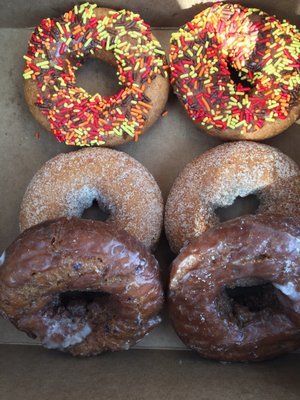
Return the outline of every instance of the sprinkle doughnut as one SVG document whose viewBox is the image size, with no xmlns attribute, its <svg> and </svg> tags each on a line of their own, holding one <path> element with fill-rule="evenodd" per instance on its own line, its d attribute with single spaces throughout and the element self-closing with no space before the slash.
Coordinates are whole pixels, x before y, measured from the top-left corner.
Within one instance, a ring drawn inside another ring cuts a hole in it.
<svg viewBox="0 0 300 400">
<path fill-rule="evenodd" d="M 165 227 L 168 240 L 173 251 L 177 254 L 186 242 L 200 235 L 207 229 L 218 224 L 220 220 L 215 211 L 218 207 L 229 207 L 238 196 L 245 197 L 251 194 L 255 194 L 260 202 L 257 213 L 278 213 L 286 215 L 299 215 L 300 205 L 300 171 L 295 162 L 278 150 L 269 146 L 252 142 L 244 142 L 240 141 L 221 145 L 207 151 L 188 164 L 174 182 L 167 200 L 165 212 Z"/>
<path fill-rule="evenodd" d="M 137 238 L 148 248 L 153 248 L 159 239 L 163 222 L 163 202 L 161 192 L 155 180 L 146 168 L 137 161 L 125 153 L 105 148 L 91 148 L 59 155 L 46 162 L 32 179 L 22 200 L 20 216 L 20 227 L 21 231 L 43 221 L 63 217 L 80 217 L 86 208 L 90 207 L 95 199 L 101 209 L 106 212 L 109 216 L 106 222 L 114 224 Z"/>
<path fill-rule="evenodd" d="M 171 319 L 178 334 L 184 343 L 205 357 L 223 361 L 257 361 L 266 359 L 300 348 L 300 218 L 263 214 L 255 216 L 251 215 L 226 222 L 209 230 L 185 247 L 172 265 L 169 299 Z"/>
<path fill-rule="evenodd" d="M 126 10 L 116 11 L 105 8 L 99 8 L 94 4 L 84 3 L 65 13 L 62 17 L 54 19 L 44 19 L 32 34 L 25 59 L 24 77 L 25 81 L 25 98 L 33 115 L 44 128 L 52 132 L 59 141 L 71 145 L 81 146 L 100 145 L 114 146 L 137 138 L 161 115 L 168 97 L 169 84 L 165 54 L 149 27 L 138 15 Z M 116 66 L 118 79 L 122 89 L 116 94 L 109 97 L 102 96 L 98 93 L 92 96 L 81 87 L 77 87 L 75 73 L 89 55 Z"/>
<path fill-rule="evenodd" d="M 37 225 L 22 233 L 7 249 L 0 271 L 0 314 L 9 319 L 18 328 L 32 337 L 38 337 L 44 346 L 53 349 L 58 349 L 75 355 L 88 356 L 98 354 L 104 351 L 114 351 L 127 349 L 160 323 L 159 313 L 163 302 L 163 295 L 160 281 L 157 261 L 139 242 L 124 231 L 120 231 L 108 224 L 98 221 L 62 218 Z"/>
<path fill-rule="evenodd" d="M 282 22 L 260 10 L 252 8 L 246 8 L 238 4 L 227 4 L 217 3 L 197 15 L 177 32 L 172 35 L 170 51 L 171 84 L 189 116 L 199 128 L 212 135 L 227 140 L 262 140 L 277 135 L 296 121 L 300 115 L 300 32 L 292 25 L 286 21 Z"/>
</svg>

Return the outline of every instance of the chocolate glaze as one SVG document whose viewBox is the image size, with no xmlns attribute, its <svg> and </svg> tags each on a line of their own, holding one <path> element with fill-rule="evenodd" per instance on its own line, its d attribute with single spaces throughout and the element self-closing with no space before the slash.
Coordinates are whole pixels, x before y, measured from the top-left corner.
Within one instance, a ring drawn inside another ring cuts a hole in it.
<svg viewBox="0 0 300 400">
<path fill-rule="evenodd" d="M 163 302 L 162 288 L 159 278 L 158 263 L 143 245 L 124 231 L 119 231 L 114 226 L 98 221 L 60 218 L 56 220 L 44 222 L 25 231 L 12 243 L 6 251 L 5 261 L 0 270 L 0 313 L 22 330 L 31 336 L 39 338 L 46 347 L 59 349 L 75 355 L 93 355 L 108 350 L 114 351 L 128 348 L 139 340 L 160 322 L 159 312 Z"/>
<path fill-rule="evenodd" d="M 207 231 L 184 248 L 172 264 L 169 299 L 171 319 L 178 334 L 185 344 L 198 352 L 204 357 L 226 361 L 256 361 L 265 359 L 300 348 L 300 218 L 286 217 L 275 215 L 250 215 L 229 221 Z M 252 287 L 257 285 L 261 287 L 260 294 L 246 296 L 250 289 L 244 286 Z M 237 288 L 245 295 L 238 300 L 230 289 Z M 255 299 L 257 303 L 253 306 Z"/>
<path fill-rule="evenodd" d="M 296 49 L 299 33 L 296 28 L 284 21 L 282 22 L 258 9 L 246 8 L 238 4 L 217 3 L 201 12 L 179 30 L 177 34 L 181 34 L 182 43 L 173 33 L 171 40 L 170 61 L 172 83 L 176 94 L 184 106 L 188 114 L 201 130 L 225 140 L 261 140 L 274 136 L 283 131 L 298 119 L 300 114 L 299 83 L 292 85 L 293 79 L 285 78 L 290 72 L 298 77 L 299 71 L 298 54 L 292 56 L 287 52 L 293 40 Z M 239 115 L 238 122 L 244 120 L 244 125 L 228 124 L 227 114 L 234 118 L 234 114 Z M 271 98 L 275 98 L 280 92 L 280 98 L 273 118 L 275 108 L 270 105 Z M 294 61 L 290 69 L 283 68 L 289 56 Z M 235 83 L 231 75 L 232 67 L 237 73 L 239 84 Z M 241 85 L 247 88 L 247 98 L 252 100 L 245 102 L 245 93 L 241 94 Z M 221 110 L 221 122 L 214 120 L 217 110 Z M 203 73 L 199 73 L 207 64 L 211 66 Z M 191 68 L 191 64 L 196 70 L 195 76 Z M 205 60 L 197 72 L 197 66 Z M 282 101 L 288 94 L 288 102 Z M 273 70 L 268 69 L 269 65 L 275 66 Z M 221 37 L 226 29 L 226 38 Z M 233 111 L 238 102 L 238 109 Z M 284 108 L 285 114 L 281 113 Z"/>
<path fill-rule="evenodd" d="M 59 141 L 64 141 L 70 145 L 100 145 L 113 146 L 133 140 L 135 135 L 139 135 L 154 123 L 163 111 L 167 100 L 169 87 L 166 58 L 159 44 L 148 26 L 136 15 L 126 10 L 116 11 L 87 4 L 78 6 L 58 18 L 42 20 L 33 32 L 28 47 L 25 71 L 33 69 L 37 75 L 25 78 L 25 98 L 33 115 L 47 130 L 51 130 Z M 117 67 L 119 82 L 123 87 L 118 93 L 107 98 L 102 98 L 99 94 L 92 96 L 76 86 L 75 72 L 86 60 L 90 55 Z M 123 125 L 118 119 L 119 111 L 134 127 L 134 135 L 129 134 L 128 126 Z M 122 51 L 122 57 L 118 56 L 120 51 L 117 44 L 121 42 L 132 50 Z M 136 118 L 136 106 L 145 105 L 139 114 L 140 119 Z M 145 69 L 132 67 L 142 59 Z M 139 87 L 139 96 L 130 88 L 133 83 Z M 68 110 L 62 105 L 66 103 L 70 104 Z M 78 134 L 77 129 L 81 129 L 84 134 Z M 40 62 L 47 62 L 41 69 Z M 116 135 L 116 127 L 120 132 Z M 78 34 L 78 27 L 82 29 Z"/>
</svg>

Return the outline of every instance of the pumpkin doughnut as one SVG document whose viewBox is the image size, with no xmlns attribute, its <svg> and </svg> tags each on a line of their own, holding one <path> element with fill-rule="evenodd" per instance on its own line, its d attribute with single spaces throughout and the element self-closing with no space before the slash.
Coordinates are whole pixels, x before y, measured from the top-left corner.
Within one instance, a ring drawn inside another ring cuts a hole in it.
<svg viewBox="0 0 300 400">
<path fill-rule="evenodd" d="M 156 38 L 152 34 L 150 28 L 138 15 L 126 10 L 116 11 L 105 8 L 99 8 L 94 4 L 85 3 L 75 7 L 59 18 L 42 20 L 40 24 L 35 30 L 30 39 L 27 53 L 24 58 L 26 63 L 24 72 L 25 86 L 25 98 L 33 115 L 44 128 L 52 132 L 58 140 L 70 145 L 83 146 L 98 145 L 115 146 L 135 139 L 154 123 L 161 114 L 167 101 L 169 86 L 165 54 Z M 116 66 L 118 79 L 122 89 L 116 94 L 109 97 L 102 96 L 98 93 L 92 96 L 82 88 L 76 86 L 75 73 L 89 55 Z"/>
<path fill-rule="evenodd" d="M 229 207 L 238 196 L 245 197 L 254 193 L 260 201 L 257 213 L 264 213 L 270 212 L 291 215 L 299 214 L 300 206 L 300 171 L 295 162 L 278 150 L 267 145 L 250 142 L 244 142 L 240 141 L 221 145 L 207 151 L 188 164 L 174 182 L 167 200 L 165 212 L 165 228 L 169 243 L 173 251 L 177 254 L 185 243 L 195 237 L 201 235 L 204 231 L 220 222 L 215 210 L 220 207 Z"/>
<path fill-rule="evenodd" d="M 20 216 L 20 227 L 21 231 L 46 220 L 62 217 L 81 216 L 84 210 L 90 207 L 95 199 L 99 207 L 109 215 L 107 222 L 115 224 L 137 238 L 149 248 L 153 248 L 159 239 L 163 221 L 163 202 L 161 192 L 153 177 L 146 168 L 137 161 L 125 153 L 105 148 L 91 148 L 59 155 L 46 162 L 32 179 L 22 200 Z"/>
<path fill-rule="evenodd" d="M 286 21 L 281 22 L 275 17 L 257 9 L 244 7 L 238 4 L 217 3 L 201 12 L 171 37 L 170 57 L 171 79 L 175 92 L 184 106 L 189 116 L 199 128 L 212 135 L 225 140 L 262 140 L 276 135 L 286 129 L 300 117 L 300 32 L 292 25 Z"/>
<path fill-rule="evenodd" d="M 23 232 L 9 247 L 3 257 L 0 273 L 0 313 L 18 328 L 32 337 L 38 337 L 44 346 L 53 349 L 58 349 L 75 355 L 88 356 L 98 354 L 104 351 L 115 351 L 129 348 L 156 326 L 161 320 L 159 314 L 163 301 L 162 287 L 159 278 L 158 264 L 154 257 L 139 242 L 124 231 L 117 230 L 114 226 L 98 221 L 62 218 L 57 220 L 43 222 Z"/>
<path fill-rule="evenodd" d="M 224 223 L 207 231 L 184 248 L 172 265 L 169 297 L 171 319 L 178 334 L 184 343 L 205 357 L 222 361 L 257 361 L 266 359 L 300 348 L 300 218 L 268 214 L 244 216 Z"/>
</svg>

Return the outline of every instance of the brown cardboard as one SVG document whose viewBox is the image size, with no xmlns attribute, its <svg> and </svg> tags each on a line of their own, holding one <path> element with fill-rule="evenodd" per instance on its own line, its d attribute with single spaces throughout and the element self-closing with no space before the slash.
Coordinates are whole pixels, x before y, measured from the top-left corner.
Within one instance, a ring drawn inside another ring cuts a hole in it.
<svg viewBox="0 0 300 400">
<path fill-rule="evenodd" d="M 232 364 L 226 365 L 201 359 L 193 352 L 135 350 L 119 353 L 108 354 L 88 359 L 75 359 L 67 355 L 46 350 L 39 347 L 19 346 L 0 346 L 0 397 L 4 400 L 125 400 L 226 400 L 298 400 L 300 391 L 299 375 L 300 369 L 300 356 L 291 355 L 260 364 Z"/>
<path fill-rule="evenodd" d="M 102 356 L 94 359 L 77 361 L 70 357 L 35 346 L 12 346 L 12 344 L 35 344 L 27 336 L 19 332 L 8 322 L 0 318 L 0 372 L 0 399 L 18 399 L 23 392 L 22 398 L 40 398 L 42 393 L 36 380 L 40 376 L 45 385 L 44 398 L 80 398 L 89 392 L 92 399 L 100 392 L 103 398 L 116 399 L 128 397 L 132 399 L 169 398 L 175 399 L 180 397 L 208 399 L 239 398 L 250 400 L 260 397 L 266 399 L 299 399 L 300 387 L 297 378 L 300 368 L 300 355 L 292 355 L 267 363 L 243 366 L 238 364 L 226 366 L 204 360 L 190 352 L 179 352 L 174 349 L 185 349 L 164 315 L 164 323 L 136 346 L 151 349 Z M 0 253 L 18 235 L 18 213 L 23 194 L 31 178 L 43 163 L 58 153 L 77 150 L 57 142 L 53 136 L 38 125 L 29 112 L 23 96 L 22 57 L 26 50 L 31 29 L 22 27 L 36 24 L 42 17 L 58 15 L 72 6 L 74 1 L 22 1 L 6 2 L 0 0 L 0 85 L 1 89 L 0 104 L 0 134 L 1 142 L 0 175 L 1 192 L 0 201 Z M 136 143 L 132 143 L 118 147 L 143 163 L 155 177 L 166 199 L 172 183 L 183 167 L 197 155 L 223 142 L 198 130 L 188 118 L 175 96 L 171 94 L 167 105 L 168 115 L 160 120 Z M 140 12 L 146 20 L 154 25 L 174 26 L 191 18 L 204 4 L 190 7 L 196 1 L 182 0 L 167 0 L 162 8 L 159 1 L 145 2 L 134 0 L 125 3 L 127 8 Z M 77 74 L 78 83 L 90 91 L 96 90 L 108 95 L 118 90 L 113 69 L 91 59 Z M 300 164 L 300 146 L 299 125 L 295 124 L 282 134 L 265 142 L 279 148 Z M 300 11 L 300 5 L 297 0 L 266 1 L 263 8 L 259 0 L 239 3 L 260 7 L 270 12 L 276 12 L 280 18 L 288 18 L 293 22 L 297 21 L 296 13 Z M 172 257 L 164 238 L 157 252 L 165 280 Z M 230 210 L 222 212 L 228 218 L 246 211 L 251 202 L 237 202 Z M 153 30 L 167 51 L 171 29 L 162 28 Z M 124 0 L 110 2 L 106 0 L 105 4 L 116 8 L 124 7 Z M 169 352 L 157 351 L 152 349 L 173 349 Z M 58 396 L 58 386 L 62 387 L 62 397 Z M 22 385 L 14 385 L 21 377 Z"/>
</svg>

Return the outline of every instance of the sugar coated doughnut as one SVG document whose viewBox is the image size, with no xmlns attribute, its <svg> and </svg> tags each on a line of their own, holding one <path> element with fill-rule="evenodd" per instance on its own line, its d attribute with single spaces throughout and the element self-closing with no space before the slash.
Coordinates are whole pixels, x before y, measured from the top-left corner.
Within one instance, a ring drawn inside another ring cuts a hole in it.
<svg viewBox="0 0 300 400">
<path fill-rule="evenodd" d="M 163 301 L 163 293 L 159 278 L 158 263 L 143 245 L 124 231 L 119 231 L 113 226 L 100 221 L 61 218 L 57 220 L 43 222 L 23 232 L 7 249 L 0 268 L 0 314 L 12 321 L 17 328 L 31 336 L 39 338 L 44 346 L 68 352 L 74 355 L 88 356 L 98 354 L 104 351 L 113 351 L 128 349 L 161 322 L 159 314 Z"/>
<path fill-rule="evenodd" d="M 33 115 L 47 130 L 51 130 L 57 139 L 69 145 L 83 146 L 96 145 L 114 146 L 138 138 L 161 114 L 167 101 L 169 86 L 165 54 L 149 27 L 138 15 L 126 10 L 116 11 L 104 8 L 99 8 L 94 4 L 84 3 L 75 7 L 59 18 L 45 19 L 37 27 L 31 37 L 27 53 L 24 58 L 26 63 L 24 72 L 25 86 L 25 98 Z M 109 97 L 102 96 L 98 93 L 91 95 L 81 87 L 77 87 L 75 73 L 89 55 L 117 66 L 118 79 L 122 89 L 116 94 Z"/>
<path fill-rule="evenodd" d="M 175 92 L 183 104 L 189 116 L 198 127 L 210 134 L 226 140 L 262 140 L 278 134 L 295 122 L 300 117 L 300 31 L 286 21 L 281 22 L 275 17 L 257 9 L 244 7 L 238 4 L 217 3 L 206 9 L 172 35 L 170 51 L 171 81 Z"/>
<path fill-rule="evenodd" d="M 292 351 L 300 348 L 300 217 L 287 217 L 271 214 L 255 215 L 251 215 L 226 222 L 207 231 L 184 248 L 172 265 L 169 299 L 171 319 L 178 334 L 184 343 L 205 357 L 223 361 L 259 361 Z"/>
<path fill-rule="evenodd" d="M 140 240 L 148 247 L 154 247 L 160 236 L 163 218 L 163 202 L 161 192 L 153 177 L 146 168 L 137 161 L 125 153 L 110 149 L 102 148 L 91 148 L 59 155 L 48 161 L 35 175 L 29 185 L 22 201 L 20 216 L 20 227 L 21 231 L 43 221 L 64 216 L 69 217 L 73 216 L 80 217 L 85 209 L 89 208 L 95 199 L 100 208 L 109 215 L 107 222 L 115 224 Z"/>
<path fill-rule="evenodd" d="M 270 212 L 288 215 L 300 214 L 300 171 L 295 162 L 278 150 L 269 146 L 252 142 L 244 142 L 240 141 L 221 145 L 207 151 L 195 159 L 185 167 L 174 183 L 167 200 L 165 215 L 165 229 L 171 247 L 174 252 L 178 252 L 186 242 L 201 234 L 207 229 L 219 223 L 219 219 L 215 211 L 218 207 L 229 207 L 238 196 L 245 197 L 251 194 L 255 194 L 260 202 L 257 212 L 262 213 Z"/>
</svg>

